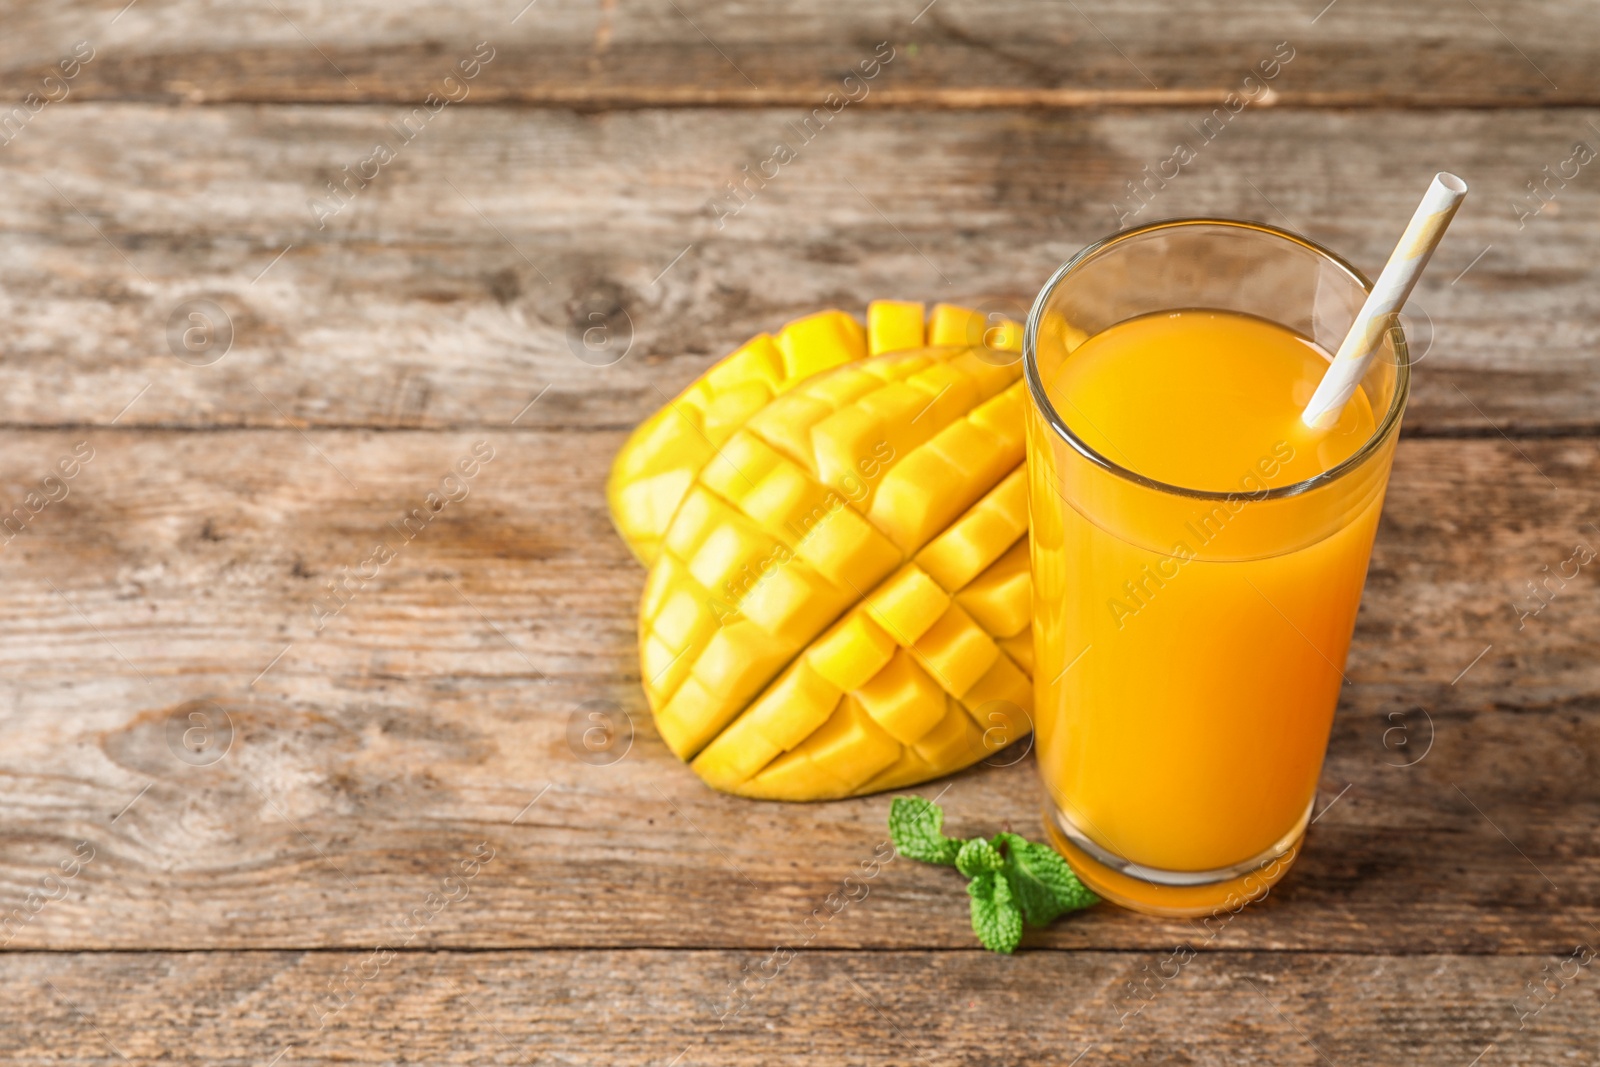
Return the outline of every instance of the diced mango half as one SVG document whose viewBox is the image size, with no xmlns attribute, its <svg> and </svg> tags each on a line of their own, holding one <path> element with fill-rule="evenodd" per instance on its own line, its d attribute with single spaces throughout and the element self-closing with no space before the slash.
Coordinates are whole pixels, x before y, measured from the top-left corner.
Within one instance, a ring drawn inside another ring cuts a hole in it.
<svg viewBox="0 0 1600 1067">
<path fill-rule="evenodd" d="M 963 769 L 1025 734 L 1031 726 L 1031 601 L 1026 548 L 1026 484 L 1022 472 L 1020 364 L 1002 365 L 959 344 L 924 350 L 904 347 L 968 328 L 972 313 L 941 305 L 924 328 L 920 304 L 874 304 L 866 328 L 835 312 L 796 321 L 770 342 L 741 349 L 744 371 L 718 368 L 716 390 L 707 379 L 682 407 L 702 416 L 697 429 L 716 432 L 714 455 L 700 463 L 681 494 L 669 523 L 647 529 L 655 558 L 639 611 L 642 682 L 662 739 L 714 788 L 754 798 L 814 801 L 906 786 Z M 685 468 L 632 457 L 627 469 L 650 471 L 624 490 Z M 751 415 L 751 397 L 775 377 L 782 390 Z M 657 429 L 656 441 L 685 440 Z"/>
</svg>

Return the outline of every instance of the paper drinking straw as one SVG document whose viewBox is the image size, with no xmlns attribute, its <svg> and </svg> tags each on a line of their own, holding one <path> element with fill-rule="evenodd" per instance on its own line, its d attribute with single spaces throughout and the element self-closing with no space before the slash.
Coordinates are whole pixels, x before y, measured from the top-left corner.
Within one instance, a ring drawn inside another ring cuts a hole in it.
<svg viewBox="0 0 1600 1067">
<path fill-rule="evenodd" d="M 1302 415 L 1305 425 L 1324 430 L 1336 423 L 1343 408 L 1356 389 L 1374 357 L 1468 191 L 1466 183 L 1454 174 L 1437 173 Z"/>
</svg>

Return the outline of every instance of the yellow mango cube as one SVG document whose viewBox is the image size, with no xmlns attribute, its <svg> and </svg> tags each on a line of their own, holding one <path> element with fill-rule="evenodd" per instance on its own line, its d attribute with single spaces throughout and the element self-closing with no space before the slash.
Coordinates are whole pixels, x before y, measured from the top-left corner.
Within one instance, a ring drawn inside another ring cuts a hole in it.
<svg viewBox="0 0 1600 1067">
<path fill-rule="evenodd" d="M 683 649 L 707 638 L 717 622 L 688 585 L 681 585 L 670 593 L 653 619 L 652 628 L 654 634 L 675 649 Z"/>
<path fill-rule="evenodd" d="M 905 552 L 913 553 L 940 531 L 954 514 L 959 514 L 971 501 L 944 494 L 943 488 L 954 485 L 964 493 L 967 488 L 955 467 L 942 455 L 925 445 L 913 451 L 887 473 L 872 501 L 869 518 Z"/>
<path fill-rule="evenodd" d="M 969 377 L 978 384 L 979 396 L 987 401 L 1012 388 L 1020 386 L 1019 393 L 1027 387 L 1019 381 L 1020 361 L 997 360 L 993 353 L 979 349 L 972 349 L 960 353 L 951 360 L 952 367 Z"/>
<path fill-rule="evenodd" d="M 988 754 L 988 750 L 982 747 L 982 730 L 977 727 L 972 716 L 952 697 L 946 697 L 943 717 L 912 747 L 918 756 L 940 773 L 946 773 L 967 766 Z"/>
<path fill-rule="evenodd" d="M 666 471 L 680 471 L 688 476 L 691 483 L 703 462 L 714 450 L 701 429 L 698 411 L 678 405 L 669 405 L 639 427 L 631 440 L 631 447 L 620 453 L 613 467 L 612 477 L 615 489 L 624 489 L 633 481 Z M 657 537 L 666 529 L 664 524 L 653 532 Z"/>
<path fill-rule="evenodd" d="M 772 399 L 773 393 L 764 382 L 752 382 L 719 394 L 709 403 L 703 416 L 702 425 L 708 436 L 718 436 L 736 431 L 744 425 L 750 417 L 762 408 Z"/>
<path fill-rule="evenodd" d="M 965 415 L 982 397 L 979 384 L 971 375 L 964 373 L 954 360 L 932 365 L 907 379 L 907 384 L 921 394 L 912 417 L 913 425 L 924 427 L 924 433 L 916 443 L 929 439 L 942 428 Z"/>
<path fill-rule="evenodd" d="M 966 418 L 953 423 L 929 442 L 928 447 L 942 455 L 963 480 L 958 497 L 964 502 L 958 507 L 951 507 L 950 522 L 1017 466 L 1016 461 L 1002 451 L 995 436 Z M 954 487 L 942 486 L 940 496 L 954 493 Z"/>
<path fill-rule="evenodd" d="M 795 801 L 836 799 L 849 796 L 852 791 L 849 784 L 833 775 L 828 767 L 813 762 L 807 752 L 793 751 L 779 756 L 758 774 L 733 790 L 739 795 L 756 799 Z"/>
<path fill-rule="evenodd" d="M 825 512 L 829 504 L 827 492 L 808 476 L 804 470 L 785 458 L 739 500 L 740 508 L 766 533 L 778 540 L 791 544 L 800 536 L 807 520 L 816 513 Z"/>
<path fill-rule="evenodd" d="M 1015 636 L 1001 639 L 999 643 L 1004 653 L 1024 672 L 1031 677 L 1035 669 L 1033 651 L 1032 626 L 1025 628 Z"/>
<path fill-rule="evenodd" d="M 758 573 L 764 563 L 775 558 L 775 551 L 781 546 L 747 519 L 734 515 L 722 524 L 711 529 L 688 563 L 689 574 L 704 588 L 719 596 L 739 597 L 754 573 Z"/>
<path fill-rule="evenodd" d="M 923 782 L 947 772 L 928 763 L 914 749 L 906 749 L 895 762 L 858 788 L 859 793 L 867 794 L 900 789 Z"/>
<path fill-rule="evenodd" d="M 1008 657 L 1000 655 L 979 681 L 969 689 L 962 702 L 980 726 L 986 730 L 1003 732 L 1007 740 L 990 748 L 1001 747 L 1027 734 L 1032 727 L 1033 691 L 1030 681 Z"/>
<path fill-rule="evenodd" d="M 711 787 L 725 791 L 732 791 L 757 773 L 784 750 L 762 734 L 748 712 L 735 721 L 705 747 L 690 765 Z"/>
<path fill-rule="evenodd" d="M 1021 632 L 1030 624 L 1032 616 L 1031 585 L 1028 545 L 1025 539 L 1020 539 L 1011 549 L 979 577 L 956 594 L 956 601 L 989 633 L 998 638 L 1011 637 Z"/>
<path fill-rule="evenodd" d="M 859 366 L 862 371 L 872 374 L 883 381 L 895 381 L 902 380 L 936 361 L 934 357 L 921 350 L 865 360 Z"/>
<path fill-rule="evenodd" d="M 676 514 L 663 542 L 664 548 L 679 561 L 692 559 L 708 535 L 724 526 L 738 521 L 737 512 L 698 483 L 685 497 Z"/>
<path fill-rule="evenodd" d="M 892 637 L 860 611 L 852 613 L 816 641 L 807 652 L 807 660 L 813 669 L 841 691 L 857 690 L 886 666 L 898 646 Z"/>
<path fill-rule="evenodd" d="M 794 321 L 785 326 L 778 336 L 777 343 L 783 357 L 786 375 L 791 378 L 810 376 L 822 371 L 866 356 L 866 332 L 855 319 L 842 311 L 832 310 L 817 313 Z"/>
<path fill-rule="evenodd" d="M 931 311 L 928 327 L 928 344 L 938 346 L 982 346 L 986 324 L 984 316 L 976 310 L 951 304 L 939 303 Z"/>
<path fill-rule="evenodd" d="M 912 658 L 904 649 L 898 649 L 885 667 L 851 694 L 883 730 L 902 744 L 913 744 L 934 726 L 944 713 L 944 691 Z"/>
<path fill-rule="evenodd" d="M 911 651 L 921 665 L 953 696 L 962 697 L 985 675 L 1000 657 L 998 646 L 959 605 L 953 604 L 911 647 Z"/>
<path fill-rule="evenodd" d="M 868 616 L 902 645 L 910 645 L 923 635 L 948 608 L 951 602 L 950 596 L 917 567 L 909 565 L 903 567 L 867 596 L 863 605 Z"/>
<path fill-rule="evenodd" d="M 728 502 L 738 503 L 785 460 L 775 449 L 752 433 L 741 431 L 731 436 L 716 456 L 708 461 L 700 476 L 700 483 Z"/>
<path fill-rule="evenodd" d="M 673 557 L 667 556 L 662 558 L 658 566 L 652 567 L 646 579 L 638 616 L 641 624 L 651 622 L 674 591 L 685 582 L 689 580 L 686 569 Z"/>
<path fill-rule="evenodd" d="M 901 745 L 878 726 L 856 701 L 847 695 L 840 702 L 828 720 L 794 750 L 805 755 L 815 765 L 825 768 L 830 775 L 852 789 L 868 780 L 899 758 Z"/>
<path fill-rule="evenodd" d="M 1027 531 L 1027 488 L 1025 470 L 1019 467 L 918 553 L 915 561 L 947 590 L 955 591 L 964 587 L 1004 555 Z"/>
<path fill-rule="evenodd" d="M 753 382 L 764 384 L 773 395 L 777 394 L 794 381 L 786 378 L 782 354 L 771 335 L 763 333 L 754 337 L 710 369 L 703 378 L 714 395 L 737 389 Z"/>
<path fill-rule="evenodd" d="M 902 562 L 903 557 L 897 547 L 866 521 L 836 498 L 820 518 L 805 524 L 797 541 L 797 554 L 834 584 L 858 595 L 874 586 Z"/>
<path fill-rule="evenodd" d="M 804 466 L 812 462 L 811 430 L 814 425 L 834 413 L 835 405 L 798 389 L 776 399 L 748 422 L 746 429 L 770 444 L 782 454 Z"/>
<path fill-rule="evenodd" d="M 791 750 L 813 733 L 828 719 L 843 695 L 842 691 L 803 659 L 794 664 L 752 704 L 740 721 L 748 720 L 764 739 L 783 751 Z"/>
<path fill-rule="evenodd" d="M 637 538 L 655 542 L 654 531 L 666 528 L 694 479 L 692 471 L 686 468 L 678 468 L 640 479 L 627 485 L 618 494 L 619 507 L 624 508 L 629 524 L 626 532 Z"/>
<path fill-rule="evenodd" d="M 663 740 L 678 758 L 689 761 L 737 712 L 737 707 L 730 709 L 720 703 L 713 692 L 690 675 L 676 689 L 669 700 L 654 710 L 657 729 Z"/>
<path fill-rule="evenodd" d="M 739 612 L 768 633 L 783 639 L 787 646 L 801 646 L 834 619 L 838 613 L 854 601 L 854 594 L 834 587 L 824 581 L 802 562 L 789 557 L 786 561 L 775 563 L 757 578 L 739 602 Z"/>
<path fill-rule="evenodd" d="M 644 675 L 643 682 L 647 690 L 653 689 L 668 694 L 674 692 L 692 667 L 694 661 L 687 656 L 689 645 L 675 649 L 652 633 L 643 639 L 641 654 L 641 668 Z"/>
<path fill-rule="evenodd" d="M 992 350 L 1019 353 L 1023 352 L 1023 339 L 1024 329 L 1022 324 L 1009 319 L 995 321 L 990 319 L 982 339 L 983 346 Z"/>
<path fill-rule="evenodd" d="M 1016 705 L 1009 702 L 995 701 L 976 706 L 968 706 L 967 710 L 980 732 L 980 744 L 986 756 L 991 755 L 1028 736 L 1032 728 L 1030 717 Z"/>
<path fill-rule="evenodd" d="M 1024 383 L 1017 383 L 975 408 L 969 416 L 972 423 L 989 432 L 999 444 L 999 454 L 1004 457 L 1005 469 L 1009 469 L 1022 461 L 1025 449 L 1026 406 L 1027 402 Z"/>
<path fill-rule="evenodd" d="M 883 420 L 863 405 L 857 404 L 843 408 L 817 423 L 811 431 L 812 450 L 820 480 L 835 491 L 852 495 L 861 478 L 859 467 L 862 461 L 873 456 L 876 444 L 886 441 Z"/>
<path fill-rule="evenodd" d="M 867 312 L 868 353 L 874 356 L 891 351 L 920 348 L 924 343 L 925 332 L 924 319 L 924 305 L 919 302 L 880 300 L 870 303 Z"/>
</svg>

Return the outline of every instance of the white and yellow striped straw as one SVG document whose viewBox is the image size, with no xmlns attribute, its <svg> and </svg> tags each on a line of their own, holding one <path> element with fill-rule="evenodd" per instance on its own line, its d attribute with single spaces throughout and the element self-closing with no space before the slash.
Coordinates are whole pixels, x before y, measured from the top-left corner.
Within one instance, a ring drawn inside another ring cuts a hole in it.
<svg viewBox="0 0 1600 1067">
<path fill-rule="evenodd" d="M 1305 425 L 1324 430 L 1336 423 L 1343 408 L 1360 383 L 1383 340 L 1412 291 L 1467 192 L 1467 184 L 1454 174 L 1437 173 L 1354 321 L 1302 416 Z"/>
</svg>

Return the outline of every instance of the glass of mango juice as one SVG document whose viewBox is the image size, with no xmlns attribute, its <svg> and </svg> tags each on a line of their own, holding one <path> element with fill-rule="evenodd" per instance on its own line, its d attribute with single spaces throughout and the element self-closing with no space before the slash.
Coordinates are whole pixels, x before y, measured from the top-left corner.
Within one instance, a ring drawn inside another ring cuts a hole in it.
<svg viewBox="0 0 1600 1067">
<path fill-rule="evenodd" d="M 1086 248 L 1055 272 L 1034 303 L 1025 331 L 1024 361 L 1031 402 L 1027 428 L 1035 646 L 1035 721 L 1047 832 L 1082 880 L 1105 898 L 1141 912 L 1173 916 L 1208 915 L 1259 898 L 1289 869 L 1308 825 L 1407 394 L 1410 375 L 1403 336 L 1393 328 L 1336 425 L 1313 431 L 1301 413 L 1371 286 L 1354 267 L 1305 239 L 1258 223 L 1186 218 L 1123 232 Z"/>
</svg>

